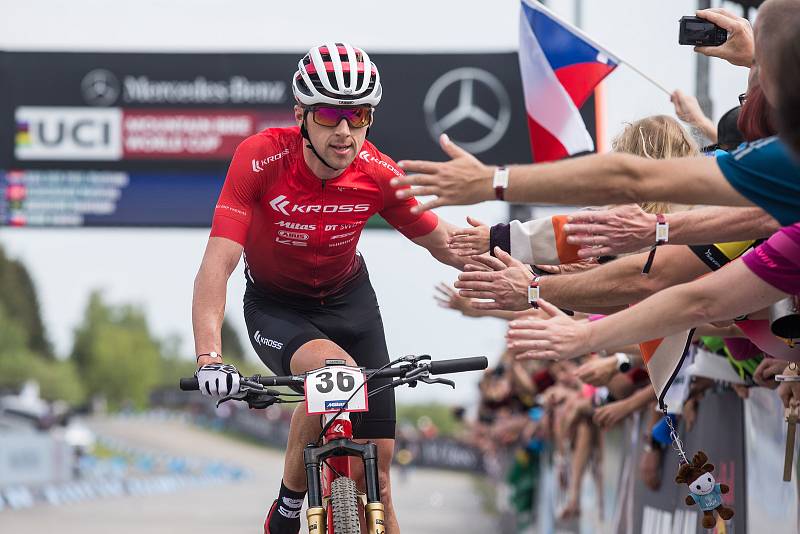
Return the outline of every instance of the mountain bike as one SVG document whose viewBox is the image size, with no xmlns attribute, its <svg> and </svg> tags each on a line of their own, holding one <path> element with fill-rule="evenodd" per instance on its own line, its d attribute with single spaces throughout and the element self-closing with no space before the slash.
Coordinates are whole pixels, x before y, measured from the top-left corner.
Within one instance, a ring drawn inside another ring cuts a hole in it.
<svg viewBox="0 0 800 534">
<path fill-rule="evenodd" d="M 239 393 L 218 400 L 217 406 L 231 400 L 246 402 L 251 408 L 262 409 L 277 403 L 305 401 L 307 414 L 322 416 L 322 429 L 316 442 L 306 445 L 304 452 L 308 489 L 307 508 L 308 534 L 361 534 L 362 518 L 368 534 L 385 534 L 384 507 L 380 500 L 377 447 L 373 442 L 360 443 L 354 442 L 350 413 L 368 411 L 368 398 L 386 389 L 407 385 L 414 388 L 419 382 L 431 384 L 442 384 L 455 388 L 454 381 L 432 377 L 437 375 L 486 369 L 488 363 L 486 357 L 479 357 L 432 361 L 429 355 L 401 357 L 378 369 L 369 369 L 347 366 L 344 360 L 330 359 L 325 361 L 325 366 L 300 375 L 266 377 L 258 375 L 241 379 Z M 363 463 L 366 493 L 359 493 L 351 475 L 350 464 L 351 458 L 360 458 Z M 180 388 L 185 391 L 198 390 L 198 380 L 193 377 L 180 379 Z M 391 382 L 368 392 L 367 385 L 373 378 L 394 378 Z M 289 386 L 302 387 L 305 394 L 284 392 L 271 389 L 267 386 Z M 359 501 L 364 512 L 362 517 Z"/>
</svg>

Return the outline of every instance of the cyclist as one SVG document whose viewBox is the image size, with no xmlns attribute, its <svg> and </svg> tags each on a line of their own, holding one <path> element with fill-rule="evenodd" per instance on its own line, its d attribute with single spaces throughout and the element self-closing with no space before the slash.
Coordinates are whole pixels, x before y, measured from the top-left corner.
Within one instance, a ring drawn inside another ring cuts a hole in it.
<svg viewBox="0 0 800 534">
<path fill-rule="evenodd" d="M 363 226 L 373 214 L 379 213 L 396 229 L 444 263 L 461 269 L 464 262 L 447 247 L 448 231 L 456 228 L 431 213 L 411 214 L 415 199 L 398 200 L 388 181 L 401 174 L 396 164 L 366 140 L 382 91 L 378 69 L 363 50 L 345 43 L 329 43 L 312 48 L 299 62 L 292 83 L 298 127 L 266 129 L 245 139 L 235 151 L 213 218 L 212 229 L 194 287 L 192 314 L 200 389 L 206 395 L 226 395 L 238 392 L 238 371 L 222 362 L 220 332 L 225 308 L 227 280 L 244 252 L 247 286 L 244 297 L 244 314 L 252 346 L 269 369 L 279 375 L 298 374 L 323 366 L 326 358 L 341 358 L 352 364 L 376 369 L 389 361 L 381 316 L 364 260 L 356 248 Z M 299 513 L 307 486 L 301 450 L 320 433 L 319 417 L 307 417 L 301 405 L 293 413 L 279 497 L 270 507 L 264 527 L 265 534 L 296 534 L 300 527 Z M 373 440 L 378 446 L 382 496 L 389 533 L 400 532 L 391 503 L 389 471 L 394 448 L 395 426 L 394 394 L 391 389 L 370 399 L 368 412 L 354 419 L 354 437 Z"/>
</svg>

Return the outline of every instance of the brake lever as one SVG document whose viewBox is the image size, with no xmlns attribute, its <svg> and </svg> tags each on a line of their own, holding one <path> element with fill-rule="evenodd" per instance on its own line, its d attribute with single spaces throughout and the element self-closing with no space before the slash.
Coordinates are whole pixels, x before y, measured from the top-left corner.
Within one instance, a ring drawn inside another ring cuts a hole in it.
<svg viewBox="0 0 800 534">
<path fill-rule="evenodd" d="M 222 398 L 216 402 L 216 407 L 219 408 L 221 404 L 233 400 L 241 401 L 246 399 L 249 390 L 240 390 L 237 394 L 233 395 L 226 396 Z"/>
<path fill-rule="evenodd" d="M 417 379 L 423 382 L 429 384 L 442 384 L 447 385 L 456 390 L 456 385 L 454 381 L 442 378 L 432 378 L 429 376 L 424 376 Z"/>
</svg>

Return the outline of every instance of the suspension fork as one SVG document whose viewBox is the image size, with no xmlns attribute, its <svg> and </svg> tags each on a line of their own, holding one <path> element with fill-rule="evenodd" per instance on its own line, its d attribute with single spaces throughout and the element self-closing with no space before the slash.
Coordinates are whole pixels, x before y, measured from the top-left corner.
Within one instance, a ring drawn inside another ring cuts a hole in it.
<svg viewBox="0 0 800 534">
<path fill-rule="evenodd" d="M 380 500 L 380 492 L 378 468 L 377 446 L 371 442 L 360 444 L 352 441 L 352 425 L 349 418 L 349 414 L 345 412 L 339 415 L 326 432 L 322 447 L 311 443 L 305 447 L 304 454 L 308 487 L 308 505 L 307 516 L 310 534 L 327 534 L 327 526 L 332 525 L 332 507 L 325 508 L 326 500 L 330 498 L 331 484 L 336 477 L 341 476 L 351 477 L 350 456 L 360 457 L 363 461 L 366 492 L 366 502 L 364 506 L 368 534 L 385 534 L 384 507 Z M 323 425 L 327 424 L 334 415 L 326 413 L 323 417 Z"/>
</svg>

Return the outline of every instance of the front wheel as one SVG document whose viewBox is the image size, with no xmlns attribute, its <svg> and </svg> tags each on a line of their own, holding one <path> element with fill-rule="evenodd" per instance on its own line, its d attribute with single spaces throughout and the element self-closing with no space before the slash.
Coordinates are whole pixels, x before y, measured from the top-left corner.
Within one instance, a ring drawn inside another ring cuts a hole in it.
<svg viewBox="0 0 800 534">
<path fill-rule="evenodd" d="M 333 529 L 332 534 L 361 534 L 358 507 L 358 497 L 355 483 L 352 479 L 345 477 L 338 477 L 331 483 L 331 500 L 333 520 Z"/>
</svg>

